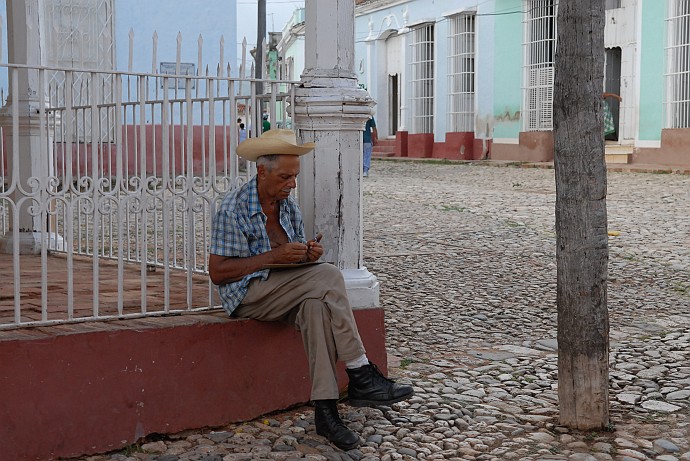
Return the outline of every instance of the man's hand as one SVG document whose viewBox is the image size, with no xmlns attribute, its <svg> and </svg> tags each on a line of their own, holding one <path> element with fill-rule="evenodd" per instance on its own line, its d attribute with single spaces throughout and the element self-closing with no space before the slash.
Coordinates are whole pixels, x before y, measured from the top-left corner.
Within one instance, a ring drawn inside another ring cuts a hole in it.
<svg viewBox="0 0 690 461">
<path fill-rule="evenodd" d="M 303 262 L 307 260 L 308 246 L 299 242 L 294 242 L 292 243 L 285 243 L 271 250 L 273 264 L 286 264 Z"/>
<path fill-rule="evenodd" d="M 314 240 L 309 240 L 311 241 L 307 242 L 308 250 L 306 256 L 306 261 L 309 262 L 317 261 L 323 254 L 324 250 L 322 245 L 318 241 Z"/>
</svg>

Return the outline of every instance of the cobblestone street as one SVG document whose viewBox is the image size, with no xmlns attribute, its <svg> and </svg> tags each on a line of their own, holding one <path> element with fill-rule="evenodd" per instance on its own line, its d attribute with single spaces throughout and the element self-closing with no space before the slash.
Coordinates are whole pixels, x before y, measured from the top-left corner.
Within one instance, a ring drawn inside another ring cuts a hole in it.
<svg viewBox="0 0 690 461">
<path fill-rule="evenodd" d="M 416 397 L 388 408 L 354 409 L 341 403 L 341 414 L 351 428 L 362 435 L 362 447 L 343 454 L 314 432 L 313 408 L 305 406 L 246 423 L 166 437 L 108 455 L 86 457 L 82 460 L 223 461 L 257 459 L 368 460 L 400 460 L 404 459 L 588 461 L 605 460 L 690 461 L 690 175 L 609 172 L 608 193 L 609 239 L 610 252 L 608 302 L 611 328 L 610 383 L 611 430 L 582 433 L 558 426 L 556 334 L 555 185 L 553 169 L 419 162 L 375 161 L 363 187 L 365 265 L 381 282 L 381 301 L 386 313 L 389 374 L 415 386 Z"/>
</svg>

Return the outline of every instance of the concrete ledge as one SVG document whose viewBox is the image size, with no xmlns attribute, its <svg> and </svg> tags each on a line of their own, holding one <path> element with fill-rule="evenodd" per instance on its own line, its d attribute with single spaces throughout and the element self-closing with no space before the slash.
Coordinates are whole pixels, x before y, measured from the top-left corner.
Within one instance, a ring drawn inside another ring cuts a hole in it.
<svg viewBox="0 0 690 461">
<path fill-rule="evenodd" d="M 307 364 L 299 332 L 289 325 L 230 318 L 223 312 L 123 321 L 76 324 L 0 332 L 0 422 L 0 461 L 41 460 L 104 452 L 124 447 L 151 433 L 175 433 L 186 429 L 220 426 L 229 422 L 245 420 L 308 401 L 310 388 Z M 356 320 L 369 357 L 386 373 L 384 317 L 382 308 L 355 310 Z M 341 365 L 339 378 L 342 387 L 347 385 L 344 370 Z"/>
</svg>

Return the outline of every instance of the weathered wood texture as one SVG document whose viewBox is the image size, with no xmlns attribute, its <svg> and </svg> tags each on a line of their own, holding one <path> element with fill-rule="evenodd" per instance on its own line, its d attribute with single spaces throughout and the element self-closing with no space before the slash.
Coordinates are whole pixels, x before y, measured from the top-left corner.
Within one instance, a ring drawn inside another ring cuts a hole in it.
<svg viewBox="0 0 690 461">
<path fill-rule="evenodd" d="M 556 202 L 559 403 L 561 424 L 582 430 L 605 428 L 609 424 L 608 379 L 609 326 L 607 307 L 607 274 L 608 252 L 606 199 L 606 167 L 604 158 L 603 113 L 602 99 L 604 62 L 604 3 L 599 0 L 571 0 L 559 3 L 555 68 L 554 103 Z"/>
</svg>

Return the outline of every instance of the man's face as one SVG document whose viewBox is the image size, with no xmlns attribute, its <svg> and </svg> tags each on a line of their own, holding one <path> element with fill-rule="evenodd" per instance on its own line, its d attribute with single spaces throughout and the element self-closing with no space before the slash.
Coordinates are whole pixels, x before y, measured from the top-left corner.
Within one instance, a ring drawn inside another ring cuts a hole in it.
<svg viewBox="0 0 690 461">
<path fill-rule="evenodd" d="M 291 192 L 296 186 L 296 180 L 300 170 L 300 164 L 299 157 L 294 155 L 280 155 L 272 169 L 268 169 L 261 165 L 258 168 L 258 173 L 262 190 L 268 199 L 282 200 L 288 198 Z"/>
</svg>

